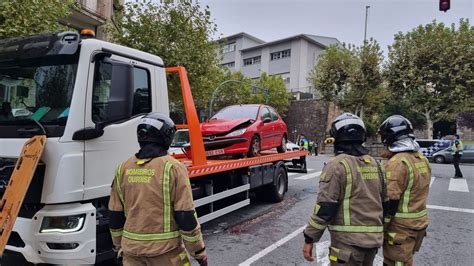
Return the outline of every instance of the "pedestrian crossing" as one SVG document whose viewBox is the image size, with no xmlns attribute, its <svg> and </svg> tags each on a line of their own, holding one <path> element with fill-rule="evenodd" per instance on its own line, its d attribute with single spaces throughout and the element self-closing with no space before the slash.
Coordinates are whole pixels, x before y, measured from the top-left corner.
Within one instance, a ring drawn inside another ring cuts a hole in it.
<svg viewBox="0 0 474 266">
<path fill-rule="evenodd" d="M 465 178 L 460 178 L 456 179 L 454 178 L 450 178 L 449 182 L 448 191 L 457 192 L 461 192 L 466 193 L 470 192 L 469 189 L 467 181 Z M 320 171 L 316 171 L 315 173 L 315 169 L 308 169 L 308 173 L 302 174 L 303 173 L 290 172 L 288 173 L 288 177 L 296 181 L 303 181 L 307 180 L 314 179 L 320 176 L 322 172 Z M 431 188 L 439 178 L 432 176 L 430 182 L 429 187 Z"/>
</svg>

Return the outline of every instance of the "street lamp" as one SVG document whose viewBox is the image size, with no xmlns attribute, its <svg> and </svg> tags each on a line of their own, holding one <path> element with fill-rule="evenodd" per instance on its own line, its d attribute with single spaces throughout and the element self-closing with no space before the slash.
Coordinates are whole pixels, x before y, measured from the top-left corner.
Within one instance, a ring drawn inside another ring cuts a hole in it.
<svg viewBox="0 0 474 266">
<path fill-rule="evenodd" d="M 246 85 L 250 85 L 254 91 L 257 90 L 263 91 L 265 93 L 266 97 L 266 103 L 268 102 L 269 94 L 269 90 L 265 88 L 261 88 L 251 84 L 249 84 L 239 80 L 226 80 L 219 84 L 214 90 L 211 97 L 209 105 L 209 118 L 212 117 L 213 113 L 212 110 L 214 99 L 222 86 L 228 83 L 238 83 Z"/>
</svg>

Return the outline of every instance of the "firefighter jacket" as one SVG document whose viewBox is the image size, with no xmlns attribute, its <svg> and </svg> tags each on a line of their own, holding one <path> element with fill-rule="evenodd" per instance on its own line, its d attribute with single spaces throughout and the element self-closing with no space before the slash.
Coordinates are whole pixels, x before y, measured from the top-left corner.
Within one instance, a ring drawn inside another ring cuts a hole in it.
<svg viewBox="0 0 474 266">
<path fill-rule="evenodd" d="M 385 222 L 394 227 L 399 227 L 417 230 L 425 229 L 428 225 L 428 218 L 426 205 L 429 189 L 429 185 L 431 178 L 431 170 L 428 160 L 421 154 L 417 152 L 400 152 L 391 157 L 384 165 L 387 183 L 387 194 L 390 201 L 399 201 L 398 206 L 394 215 L 385 218 Z"/>
<path fill-rule="evenodd" d="M 313 213 L 305 230 L 305 236 L 310 238 L 315 242 L 319 241 L 325 229 L 329 229 L 332 240 L 349 245 L 367 248 L 381 247 L 383 240 L 383 175 L 376 160 L 369 155 L 357 156 L 341 154 L 329 161 L 324 168 L 320 177 L 318 197 Z"/>
<path fill-rule="evenodd" d="M 158 256 L 181 246 L 183 241 L 186 248 L 190 255 L 197 259 L 204 255 L 204 246 L 199 223 L 190 231 L 180 230 L 174 216 L 175 211 L 194 211 L 194 207 L 191 188 L 186 168 L 172 157 L 168 155 L 151 159 L 144 160 L 133 157 L 122 163 L 117 167 L 109 203 L 109 209 L 112 213 L 123 212 L 124 216 L 123 229 L 111 218 L 111 232 L 114 245 L 117 249 L 121 249 L 126 254 L 136 256 Z"/>
</svg>

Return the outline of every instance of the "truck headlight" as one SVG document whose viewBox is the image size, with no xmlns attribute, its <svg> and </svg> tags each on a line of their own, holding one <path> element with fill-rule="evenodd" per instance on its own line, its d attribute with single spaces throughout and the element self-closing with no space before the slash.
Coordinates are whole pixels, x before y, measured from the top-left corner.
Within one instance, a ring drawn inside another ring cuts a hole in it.
<svg viewBox="0 0 474 266">
<path fill-rule="evenodd" d="M 244 128 L 240 129 L 233 131 L 230 133 L 226 135 L 226 137 L 230 137 L 239 136 L 245 133 L 247 128 Z"/>
<path fill-rule="evenodd" d="M 83 228 L 86 216 L 86 214 L 79 214 L 81 215 L 65 216 L 49 216 L 51 217 L 45 216 L 43 219 L 41 226 L 40 233 L 70 233 L 79 231 Z"/>
</svg>

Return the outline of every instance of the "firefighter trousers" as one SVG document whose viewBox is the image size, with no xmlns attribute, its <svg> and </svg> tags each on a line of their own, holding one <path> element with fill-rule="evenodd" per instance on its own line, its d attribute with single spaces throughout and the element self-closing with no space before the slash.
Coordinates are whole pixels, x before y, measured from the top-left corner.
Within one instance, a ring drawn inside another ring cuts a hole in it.
<svg viewBox="0 0 474 266">
<path fill-rule="evenodd" d="M 335 242 L 333 239 L 331 245 L 329 252 L 330 265 L 333 266 L 337 265 L 372 266 L 376 255 L 379 248 L 364 248 L 345 244 L 340 242 Z"/>
<path fill-rule="evenodd" d="M 191 265 L 189 261 L 188 256 L 183 246 L 179 247 L 161 255 L 153 257 L 133 256 L 124 254 L 123 259 L 123 266 L 153 266 L 157 265 L 182 266 L 189 266 Z"/>
<path fill-rule="evenodd" d="M 426 235 L 426 229 L 418 230 L 414 230 L 402 228 L 389 228 L 385 234 L 384 241 L 383 249 L 384 261 L 384 265 L 388 265 L 390 266 L 397 265 L 404 266 L 409 266 L 413 265 L 413 257 L 415 253 L 420 249 L 423 239 Z"/>
</svg>

